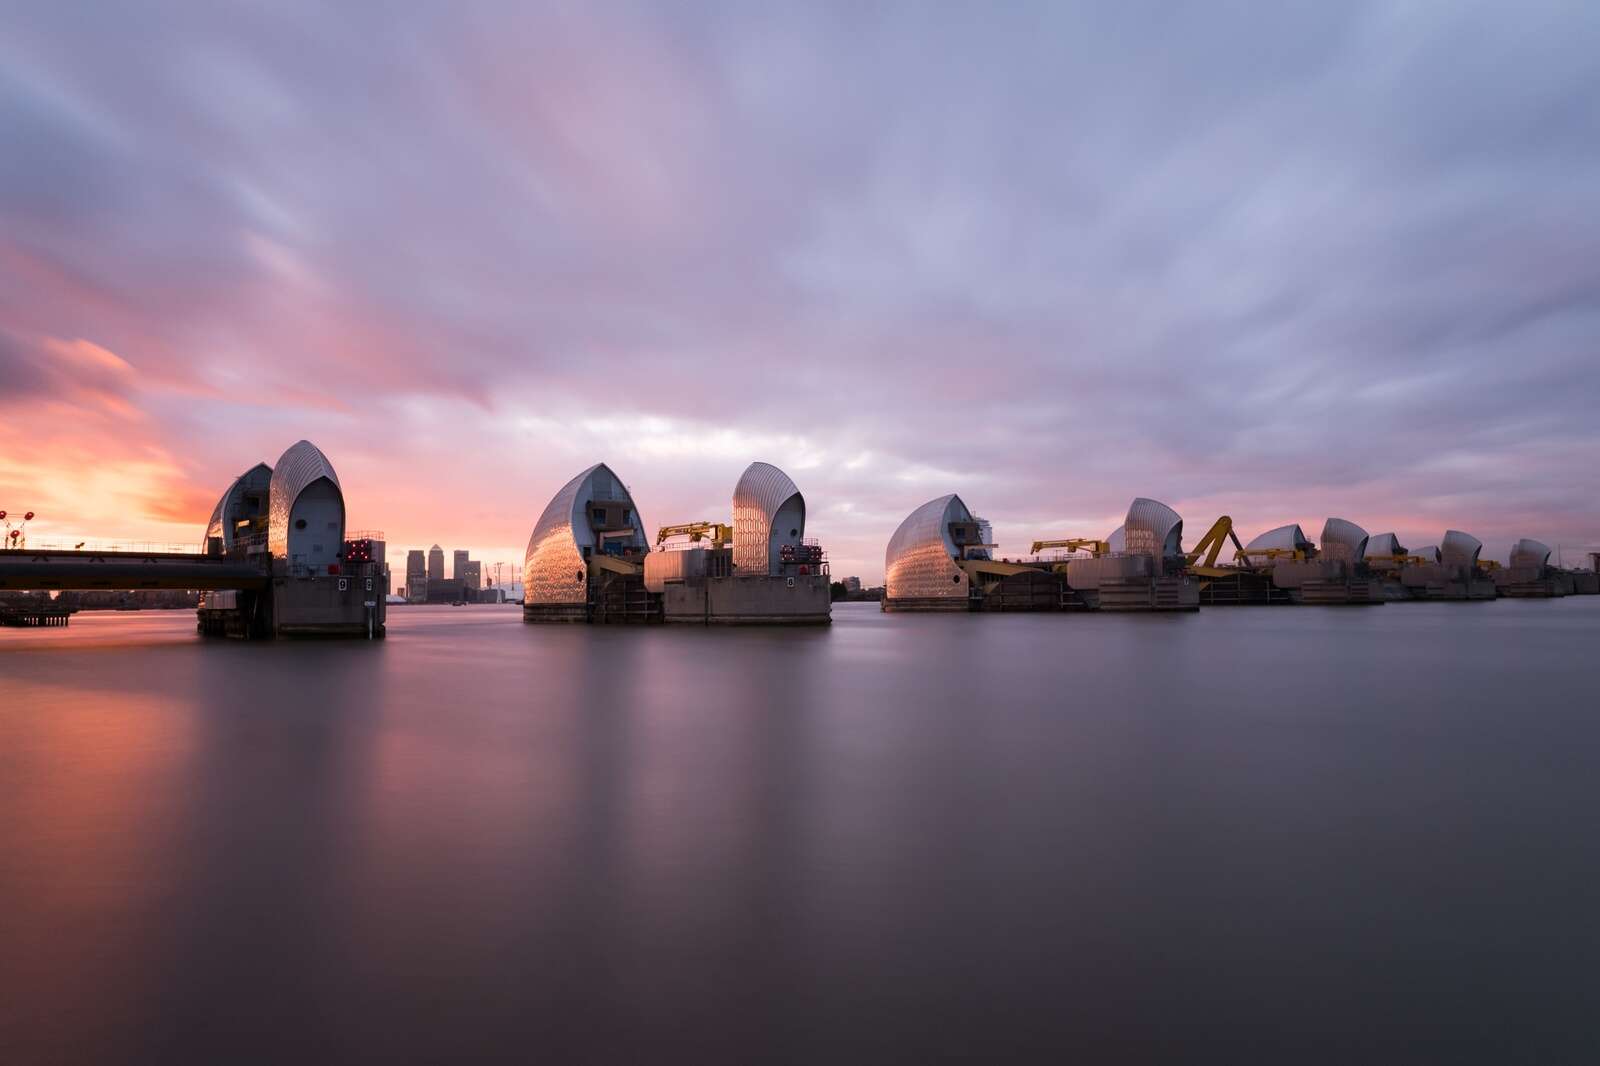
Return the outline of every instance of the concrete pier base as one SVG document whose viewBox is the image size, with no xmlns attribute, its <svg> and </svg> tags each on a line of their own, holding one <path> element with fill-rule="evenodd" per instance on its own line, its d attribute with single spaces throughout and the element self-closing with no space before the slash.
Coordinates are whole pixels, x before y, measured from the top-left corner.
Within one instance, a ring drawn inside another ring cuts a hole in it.
<svg viewBox="0 0 1600 1066">
<path fill-rule="evenodd" d="M 1380 582 L 1371 580 L 1352 579 L 1343 581 L 1308 581 L 1298 589 L 1298 602 L 1307 605 L 1334 606 L 1360 606 L 1383 605 L 1387 600 Z"/>
<path fill-rule="evenodd" d="M 893 599 L 885 599 L 880 603 L 883 612 L 920 612 L 953 613 L 969 612 L 977 609 L 976 601 L 969 597 L 905 597 Z"/>
<path fill-rule="evenodd" d="M 1098 590 L 1098 609 L 1105 611 L 1198 611 L 1200 603 L 1199 582 L 1186 576 L 1171 577 L 1110 579 L 1102 582 Z"/>
<path fill-rule="evenodd" d="M 588 605 L 584 603 L 525 603 L 523 609 L 523 622 L 530 624 L 583 624 L 588 622 Z"/>
<path fill-rule="evenodd" d="M 1251 571 L 1222 577 L 1199 577 L 1199 601 L 1202 606 L 1244 606 L 1289 605 L 1295 602 L 1287 590 L 1277 588 L 1267 575 Z"/>
<path fill-rule="evenodd" d="M 663 618 L 666 622 L 713 625 L 810 625 L 831 623 L 831 597 L 828 579 L 824 574 L 792 577 L 770 576 L 695 578 L 665 586 L 662 595 Z"/>
</svg>

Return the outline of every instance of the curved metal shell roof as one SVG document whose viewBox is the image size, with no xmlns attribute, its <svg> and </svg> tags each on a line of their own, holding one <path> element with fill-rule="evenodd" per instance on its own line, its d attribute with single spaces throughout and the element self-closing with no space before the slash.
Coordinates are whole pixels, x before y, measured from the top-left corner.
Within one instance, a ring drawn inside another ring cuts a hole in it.
<svg viewBox="0 0 1600 1066">
<path fill-rule="evenodd" d="M 1122 554 L 1127 551 L 1126 526 L 1119 526 L 1105 537 L 1109 554 Z"/>
<path fill-rule="evenodd" d="M 327 479 L 339 493 L 342 513 L 342 490 L 337 475 L 328 459 L 316 446 L 302 439 L 286 450 L 272 469 L 269 494 L 268 549 L 275 558 L 288 555 L 288 530 L 291 512 L 297 499 L 306 488 L 320 480 Z"/>
<path fill-rule="evenodd" d="M 1298 524 L 1289 524 L 1266 531 L 1248 542 L 1245 547 L 1247 551 L 1274 549 L 1282 550 L 1303 551 L 1313 547 Z"/>
<path fill-rule="evenodd" d="M 1156 500 L 1141 497 L 1134 500 L 1129 509 L 1123 527 L 1126 540 L 1126 551 L 1131 554 L 1143 554 L 1158 558 L 1181 555 L 1182 519 L 1172 508 Z"/>
<path fill-rule="evenodd" d="M 1451 566 L 1476 567 L 1482 548 L 1481 541 L 1467 533 L 1455 530 L 1447 530 L 1439 547 L 1441 563 Z"/>
<path fill-rule="evenodd" d="M 1408 550 L 1408 554 L 1422 558 L 1427 561 L 1438 563 L 1441 557 L 1440 548 L 1435 545 L 1418 548 L 1412 548 Z"/>
<path fill-rule="evenodd" d="M 797 543 L 804 538 L 805 505 L 803 496 L 794 483 L 781 469 L 764 462 L 753 462 L 741 475 L 733 493 L 733 531 L 732 560 L 737 572 L 746 575 L 768 575 L 775 560 L 770 557 L 774 532 L 773 523 L 781 509 L 789 508 L 789 520 L 796 522 L 793 537 L 786 528 L 775 531 L 788 543 Z"/>
<path fill-rule="evenodd" d="M 885 558 L 885 596 L 890 599 L 935 598 L 964 599 L 968 593 L 962 570 L 955 561 L 960 552 L 949 536 L 949 523 L 973 521 L 973 517 L 959 495 L 949 494 L 929 501 L 913 510 L 902 522 L 889 541 Z"/>
<path fill-rule="evenodd" d="M 1403 555 L 1408 553 L 1404 546 L 1399 543 L 1395 533 L 1382 533 L 1369 536 L 1364 557 L 1369 557 L 1389 555 Z"/>
<path fill-rule="evenodd" d="M 1325 560 L 1350 563 L 1358 562 L 1365 558 L 1369 536 L 1363 528 L 1352 522 L 1339 518 L 1330 517 L 1326 521 L 1321 534 L 1319 556 Z"/>
<path fill-rule="evenodd" d="M 1517 541 L 1510 551 L 1509 562 L 1510 567 L 1532 567 L 1541 568 L 1547 566 L 1552 549 L 1547 545 L 1538 541 L 1524 538 Z"/>
<path fill-rule="evenodd" d="M 549 502 L 534 527 L 525 554 L 523 577 L 525 599 L 531 603 L 584 603 L 587 599 L 587 563 L 582 549 L 595 547 L 593 532 L 583 513 L 589 502 L 596 499 L 625 501 L 629 506 L 635 534 L 630 546 L 647 549 L 648 543 L 638 510 L 622 482 L 606 464 L 598 463 L 581 472 L 564 485 Z"/>
<path fill-rule="evenodd" d="M 201 547 L 204 553 L 213 537 L 220 538 L 224 552 L 234 547 L 234 534 L 235 520 L 223 520 L 235 511 L 246 488 L 270 490 L 272 468 L 263 462 L 256 465 L 234 479 L 217 503 L 207 524 Z"/>
</svg>

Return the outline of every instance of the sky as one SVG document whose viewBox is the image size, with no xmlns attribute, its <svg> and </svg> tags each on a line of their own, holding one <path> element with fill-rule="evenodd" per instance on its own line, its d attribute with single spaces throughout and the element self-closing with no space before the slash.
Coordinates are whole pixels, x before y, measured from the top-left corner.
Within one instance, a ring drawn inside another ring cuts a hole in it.
<svg viewBox="0 0 1600 1066">
<path fill-rule="evenodd" d="M 384 529 L 396 570 L 407 548 L 437 544 L 516 567 L 546 501 L 577 471 L 604 460 L 627 482 L 648 525 L 727 518 L 734 481 L 753 459 L 778 464 L 799 484 L 835 574 L 880 581 L 887 539 L 915 505 L 952 491 L 993 523 L 1002 554 L 1023 554 L 1034 537 L 1104 536 L 1138 495 L 1163 499 L 1186 516 L 1190 543 L 1222 512 L 1245 534 L 1296 521 L 1314 538 L 1332 514 L 1419 546 L 1464 528 L 1498 558 L 1522 535 L 1572 548 L 1600 541 L 1600 3 L 1522 2 L 834 4 L 80 4 L 0 2 L 0 509 L 37 511 L 30 536 L 193 543 L 230 478 L 307 437 L 339 470 L 352 527 Z"/>
</svg>

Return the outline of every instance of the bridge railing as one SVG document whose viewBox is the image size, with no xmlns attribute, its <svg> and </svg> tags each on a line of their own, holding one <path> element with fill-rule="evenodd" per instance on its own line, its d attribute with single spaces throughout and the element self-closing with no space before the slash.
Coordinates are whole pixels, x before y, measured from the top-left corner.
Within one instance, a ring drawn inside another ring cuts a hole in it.
<svg viewBox="0 0 1600 1066">
<path fill-rule="evenodd" d="M 369 562 L 334 564 L 337 568 L 332 570 L 327 566 L 310 566 L 299 563 L 288 563 L 285 570 L 288 576 L 296 578 L 336 579 L 365 578 L 370 577 L 381 578 L 386 564 Z"/>
<path fill-rule="evenodd" d="M 29 553 L 67 551 L 199 555 L 203 554 L 199 546 L 193 543 L 167 543 L 143 541 L 91 539 L 87 540 L 55 539 L 49 540 L 30 538 L 25 547 L 15 550 Z"/>
<path fill-rule="evenodd" d="M 242 537 L 236 537 L 233 544 L 226 554 L 230 557 L 237 557 L 260 553 L 267 550 L 267 535 L 264 531 Z"/>
</svg>

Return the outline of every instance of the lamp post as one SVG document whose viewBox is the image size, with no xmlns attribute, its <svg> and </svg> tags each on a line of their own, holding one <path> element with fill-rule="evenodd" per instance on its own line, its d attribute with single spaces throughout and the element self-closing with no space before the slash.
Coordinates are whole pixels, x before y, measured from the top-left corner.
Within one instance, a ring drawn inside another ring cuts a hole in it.
<svg viewBox="0 0 1600 1066">
<path fill-rule="evenodd" d="M 14 520 L 6 510 L 0 510 L 0 522 L 4 528 L 4 535 L 0 542 L 0 548 L 11 549 L 19 549 L 26 547 L 26 523 L 34 518 L 35 513 L 31 511 L 25 512 L 19 520 Z"/>
</svg>

